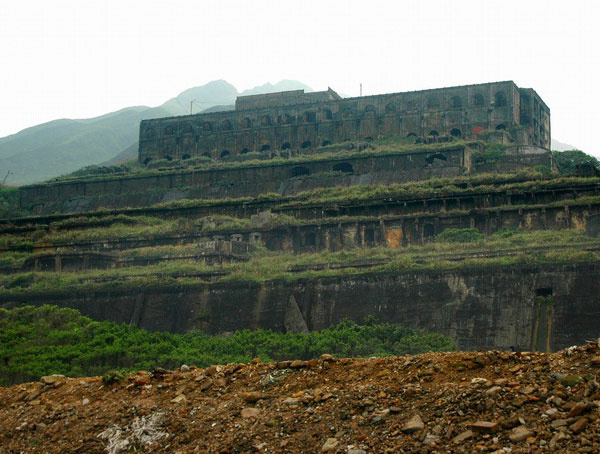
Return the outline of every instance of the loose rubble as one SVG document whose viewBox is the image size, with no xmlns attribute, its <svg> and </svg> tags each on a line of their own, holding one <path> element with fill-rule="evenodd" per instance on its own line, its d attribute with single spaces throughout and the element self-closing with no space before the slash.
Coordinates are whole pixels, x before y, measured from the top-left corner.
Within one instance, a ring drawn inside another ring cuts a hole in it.
<svg viewBox="0 0 600 454">
<path fill-rule="evenodd" d="M 396 453 L 400 452 L 423 453 L 595 453 L 600 452 L 600 354 L 596 342 L 552 354 L 501 351 L 442 353 L 370 359 L 337 359 L 325 354 L 318 360 L 271 363 L 229 364 L 201 369 L 191 365 L 172 371 L 161 369 L 140 372 L 110 383 L 99 377 L 69 378 L 58 375 L 45 376 L 39 381 L 0 389 L 0 453 L 117 453 L 135 452 L 190 453 Z"/>
</svg>

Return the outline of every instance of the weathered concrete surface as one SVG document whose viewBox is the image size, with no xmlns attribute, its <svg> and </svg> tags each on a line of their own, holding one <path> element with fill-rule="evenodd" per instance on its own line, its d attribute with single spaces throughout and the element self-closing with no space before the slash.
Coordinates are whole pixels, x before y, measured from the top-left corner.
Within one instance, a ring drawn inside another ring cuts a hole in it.
<svg viewBox="0 0 600 454">
<path fill-rule="evenodd" d="M 134 324 L 147 329 L 180 332 L 199 329 L 212 333 L 226 332 L 246 328 L 266 328 L 284 331 L 287 324 L 301 330 L 304 323 L 310 330 L 321 329 L 345 319 L 360 321 L 369 315 L 413 328 L 438 332 L 453 338 L 460 349 L 507 349 L 511 347 L 526 350 L 547 345 L 554 350 L 599 337 L 600 327 L 600 264 L 579 264 L 488 268 L 458 270 L 368 274 L 286 282 L 212 284 L 165 291 L 144 289 L 134 289 L 127 293 L 105 293 L 74 295 L 42 295 L 24 298 L 0 296 L 1 306 L 54 304 L 72 307 L 94 318 Z M 551 304 L 540 309 L 540 295 L 549 300 Z"/>
<path fill-rule="evenodd" d="M 271 156 L 290 150 L 307 152 L 315 147 L 347 141 L 360 141 L 389 136 L 423 138 L 427 141 L 438 141 L 453 138 L 479 138 L 491 135 L 509 136 L 509 142 L 550 148 L 550 110 L 534 90 L 519 88 L 511 81 L 471 85 L 342 99 L 332 90 L 318 93 L 284 92 L 240 98 L 236 104 L 236 110 L 147 120 L 141 121 L 139 141 L 139 162 L 147 164 L 153 160 L 177 160 L 204 155 L 216 159 L 224 159 L 249 152 L 259 152 Z"/>
<path fill-rule="evenodd" d="M 287 195 L 322 187 L 383 184 L 422 180 L 434 177 L 450 177 L 462 175 L 470 163 L 470 152 L 461 146 L 450 146 L 440 151 L 425 150 L 399 154 L 366 155 L 343 159 L 319 160 L 296 163 L 280 163 L 262 166 L 244 166 L 223 169 L 184 171 L 159 175 L 71 181 L 25 186 L 20 188 L 20 207 L 36 214 L 45 214 L 57 212 L 81 212 L 101 208 L 140 207 L 181 198 L 204 199 L 245 197 L 274 192 Z M 350 172 L 334 172 L 338 165 L 349 166 Z"/>
</svg>

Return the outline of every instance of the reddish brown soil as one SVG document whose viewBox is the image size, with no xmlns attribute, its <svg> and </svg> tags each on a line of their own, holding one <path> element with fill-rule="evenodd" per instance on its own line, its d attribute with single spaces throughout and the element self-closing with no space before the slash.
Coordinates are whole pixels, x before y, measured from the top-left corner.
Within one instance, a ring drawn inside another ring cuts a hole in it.
<svg viewBox="0 0 600 454">
<path fill-rule="evenodd" d="M 90 453 L 111 452 L 218 453 L 258 452 L 262 453 L 301 452 L 380 453 L 419 452 L 600 453 L 600 384 L 600 351 L 595 343 L 553 354 L 492 352 L 431 354 L 373 359 L 326 359 L 303 362 L 236 364 L 184 371 L 142 372 L 107 386 L 100 378 L 45 378 L 49 385 L 39 381 L 0 389 L 0 453 Z M 128 443 L 121 451 L 118 442 Z"/>
</svg>

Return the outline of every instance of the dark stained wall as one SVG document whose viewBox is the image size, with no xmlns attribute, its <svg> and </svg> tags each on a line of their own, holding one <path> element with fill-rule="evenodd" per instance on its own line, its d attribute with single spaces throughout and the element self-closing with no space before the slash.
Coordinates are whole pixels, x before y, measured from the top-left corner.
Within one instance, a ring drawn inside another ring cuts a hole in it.
<svg viewBox="0 0 600 454">
<path fill-rule="evenodd" d="M 179 332 L 201 329 L 212 334 L 248 328 L 267 328 L 284 332 L 286 315 L 298 314 L 310 329 L 319 330 L 345 319 L 361 321 L 368 315 L 413 328 L 441 333 L 454 339 L 460 349 L 499 349 L 508 350 L 511 346 L 526 351 L 546 343 L 552 351 L 597 338 L 600 324 L 600 264 L 567 265 L 529 266 L 410 272 L 333 277 L 289 282 L 269 282 L 262 284 L 245 282 L 207 285 L 185 289 L 128 293 L 62 294 L 31 296 L 22 301 L 17 297 L 0 296 L 0 306 L 55 304 L 74 308 L 96 319 L 135 324 L 146 329 Z M 551 306 L 541 308 L 537 295 L 550 292 Z M 539 340 L 539 323 L 545 323 L 549 335 Z"/>
<path fill-rule="evenodd" d="M 351 140 L 360 141 L 390 136 L 403 137 L 451 137 L 472 138 L 485 131 L 505 131 L 515 143 L 550 148 L 550 111 L 533 89 L 520 89 L 511 81 L 418 91 L 311 102 L 299 102 L 303 97 L 292 91 L 299 104 L 274 105 L 259 96 L 256 102 L 240 102 L 240 110 L 159 119 L 143 120 L 140 127 L 139 161 L 145 163 L 162 159 L 185 159 L 202 155 L 218 159 L 256 151 L 273 156 L 288 150 L 308 151 L 319 146 Z"/>
</svg>

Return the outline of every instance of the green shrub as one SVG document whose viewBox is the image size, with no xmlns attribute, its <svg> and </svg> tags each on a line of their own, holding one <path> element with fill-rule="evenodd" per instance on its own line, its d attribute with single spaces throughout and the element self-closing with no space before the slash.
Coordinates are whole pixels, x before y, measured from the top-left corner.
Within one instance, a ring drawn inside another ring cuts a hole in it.
<svg viewBox="0 0 600 454">
<path fill-rule="evenodd" d="M 420 332 L 389 323 L 377 322 L 371 319 L 362 325 L 347 320 L 324 330 L 305 333 L 283 333 L 266 330 L 240 330 L 229 336 L 213 336 L 198 332 L 180 334 L 153 332 L 105 321 L 93 321 L 74 310 L 47 305 L 40 307 L 22 307 L 8 310 L 0 308 L 0 360 L 3 365 L 0 369 L 0 384 L 4 385 L 36 379 L 43 375 L 58 373 L 70 376 L 104 374 L 103 381 L 109 383 L 121 380 L 128 371 L 157 367 L 174 368 L 184 363 L 204 367 L 214 364 L 234 362 L 247 362 L 256 356 L 265 361 L 275 360 L 316 358 L 323 353 L 345 356 L 397 355 L 411 353 L 452 350 L 454 346 L 449 339 L 438 334 Z"/>
<path fill-rule="evenodd" d="M 451 228 L 443 231 L 435 237 L 436 242 L 466 243 L 474 242 L 479 241 L 484 239 L 484 235 L 476 228 Z"/>
</svg>

